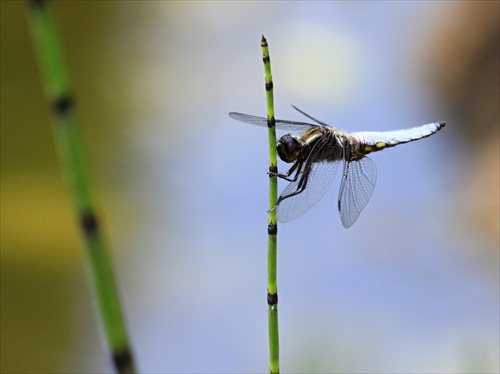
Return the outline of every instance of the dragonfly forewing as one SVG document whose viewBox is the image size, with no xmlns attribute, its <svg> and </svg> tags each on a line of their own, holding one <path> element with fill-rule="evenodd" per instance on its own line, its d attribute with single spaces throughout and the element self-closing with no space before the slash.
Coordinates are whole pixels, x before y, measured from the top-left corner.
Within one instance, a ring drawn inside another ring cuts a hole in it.
<svg viewBox="0 0 500 374">
<path fill-rule="evenodd" d="M 276 119 L 275 124 L 278 129 L 294 131 L 305 131 L 313 127 L 317 127 L 318 125 L 297 121 L 293 121 Z M 263 127 L 267 127 L 268 125 L 267 118 L 247 114 L 232 112 L 228 114 L 232 118 L 239 121 Z"/>
<path fill-rule="evenodd" d="M 354 224 L 372 196 L 375 187 L 377 174 L 376 165 L 374 161 L 367 157 L 345 163 L 339 194 L 338 205 L 341 220 L 345 228 L 349 228 Z"/>
</svg>

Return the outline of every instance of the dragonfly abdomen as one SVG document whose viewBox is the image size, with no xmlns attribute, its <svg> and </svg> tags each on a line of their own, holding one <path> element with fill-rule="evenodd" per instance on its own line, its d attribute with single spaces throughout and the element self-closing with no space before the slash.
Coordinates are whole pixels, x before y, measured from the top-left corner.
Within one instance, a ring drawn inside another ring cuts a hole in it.
<svg viewBox="0 0 500 374">
<path fill-rule="evenodd" d="M 445 126 L 445 122 L 437 122 L 428 124 L 420 126 L 401 130 L 378 132 L 358 132 L 351 134 L 359 142 L 360 150 L 365 154 L 382 150 L 382 149 L 417 140 L 431 136 Z"/>
</svg>

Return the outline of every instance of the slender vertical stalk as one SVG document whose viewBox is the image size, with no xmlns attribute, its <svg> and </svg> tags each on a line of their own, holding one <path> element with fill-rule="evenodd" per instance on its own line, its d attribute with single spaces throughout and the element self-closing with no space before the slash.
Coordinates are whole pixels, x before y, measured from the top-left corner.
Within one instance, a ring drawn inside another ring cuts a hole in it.
<svg viewBox="0 0 500 374">
<path fill-rule="evenodd" d="M 268 316 L 270 363 L 269 367 L 270 373 L 275 374 L 279 373 L 279 345 L 278 322 L 278 304 L 277 281 L 276 277 L 277 271 L 277 213 L 275 208 L 277 200 L 277 171 L 276 136 L 274 110 L 273 85 L 268 45 L 264 36 L 262 36 L 261 43 L 265 73 L 265 82 L 267 106 L 269 149 L 270 164 L 269 168 L 270 174 L 269 183 L 269 205 L 268 228 L 268 284 L 267 288 Z"/>
<path fill-rule="evenodd" d="M 112 359 L 117 373 L 135 373 L 135 367 L 126 331 L 110 259 L 97 219 L 95 200 L 91 192 L 87 160 L 82 139 L 74 113 L 74 102 L 70 92 L 68 76 L 52 15 L 46 2 L 42 0 L 31 0 L 28 17 L 46 96 L 50 104 L 53 117 L 55 138 L 62 170 L 70 190 L 83 237 L 88 269 L 97 298 L 99 310 L 103 323 L 108 344 L 112 353 Z"/>
</svg>

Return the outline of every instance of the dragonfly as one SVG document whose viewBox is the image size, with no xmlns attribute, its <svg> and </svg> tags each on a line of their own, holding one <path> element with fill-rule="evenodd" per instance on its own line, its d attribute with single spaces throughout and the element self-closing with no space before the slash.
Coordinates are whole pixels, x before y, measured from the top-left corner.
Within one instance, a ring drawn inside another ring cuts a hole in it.
<svg viewBox="0 0 500 374">
<path fill-rule="evenodd" d="M 343 227 L 348 228 L 354 224 L 372 196 L 375 187 L 377 176 L 376 163 L 367 154 L 428 137 L 436 133 L 445 126 L 445 121 L 440 121 L 405 129 L 390 131 L 349 132 L 335 128 L 313 117 L 294 106 L 291 106 L 296 110 L 316 123 L 312 123 L 275 119 L 277 129 L 302 132 L 300 135 L 285 134 L 277 141 L 277 152 L 282 161 L 293 164 L 285 174 L 269 173 L 290 182 L 278 198 L 275 208 L 280 222 L 288 222 L 296 219 L 303 215 L 319 202 L 332 183 L 340 164 L 343 162 L 343 170 L 338 199 L 338 208 Z M 236 120 L 250 124 L 265 127 L 269 126 L 267 118 L 235 112 L 230 112 L 229 116 Z"/>
</svg>

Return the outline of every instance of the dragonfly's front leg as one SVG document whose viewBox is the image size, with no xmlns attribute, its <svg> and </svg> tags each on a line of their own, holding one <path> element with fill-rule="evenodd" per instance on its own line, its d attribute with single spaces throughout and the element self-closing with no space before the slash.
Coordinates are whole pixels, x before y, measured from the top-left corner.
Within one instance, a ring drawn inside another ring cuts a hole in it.
<svg viewBox="0 0 500 374">
<path fill-rule="evenodd" d="M 299 167 L 298 168 L 295 175 L 293 179 L 286 179 L 292 182 L 297 182 L 299 175 L 301 180 L 299 180 L 295 189 L 291 192 L 285 195 L 283 194 L 279 197 L 276 205 L 279 205 L 280 202 L 286 199 L 297 195 L 303 192 L 307 186 L 309 176 L 312 170 L 314 160 L 316 160 L 318 156 L 322 151 L 322 146 L 326 141 L 324 137 L 322 142 L 317 142 L 309 155 L 306 160 L 298 160 L 290 169 L 286 174 L 291 174 L 295 168 Z"/>
<path fill-rule="evenodd" d="M 298 178 L 301 173 L 304 162 L 302 162 L 296 161 L 292 166 L 285 174 L 276 173 L 269 170 L 266 172 L 271 176 L 276 176 L 291 182 L 295 182 Z M 280 196 L 275 206 L 269 211 L 267 212 L 271 212 L 275 210 L 280 202 L 285 198 L 291 196 Z M 304 187 L 299 191 L 293 194 L 294 195 L 299 193 L 305 188 L 305 184 Z M 288 177 L 293 174 L 295 171 L 295 175 L 292 179 Z"/>
<path fill-rule="evenodd" d="M 278 173 L 272 172 L 272 171 L 268 169 L 267 173 L 271 176 L 276 176 L 283 179 L 291 182 L 295 182 L 297 179 L 300 173 L 302 168 L 303 162 L 296 161 L 292 166 L 285 174 Z M 292 178 L 288 178 L 294 173 L 295 169 L 297 169 L 294 177 Z"/>
</svg>

